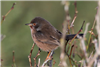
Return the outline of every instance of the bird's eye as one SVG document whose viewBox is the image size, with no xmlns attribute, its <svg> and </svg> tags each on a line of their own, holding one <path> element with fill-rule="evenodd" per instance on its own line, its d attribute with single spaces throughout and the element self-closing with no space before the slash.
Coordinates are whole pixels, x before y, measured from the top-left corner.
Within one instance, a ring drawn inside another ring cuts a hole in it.
<svg viewBox="0 0 100 67">
<path fill-rule="evenodd" d="M 33 23 L 34 27 L 36 24 L 37 23 Z"/>
</svg>

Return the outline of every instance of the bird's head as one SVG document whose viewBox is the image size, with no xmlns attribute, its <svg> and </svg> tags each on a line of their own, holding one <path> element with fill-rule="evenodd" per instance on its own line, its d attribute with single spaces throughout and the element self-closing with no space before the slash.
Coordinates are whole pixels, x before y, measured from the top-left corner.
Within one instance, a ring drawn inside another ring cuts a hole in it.
<svg viewBox="0 0 100 67">
<path fill-rule="evenodd" d="M 30 23 L 24 24 L 30 26 L 30 29 L 36 31 L 40 31 L 46 28 L 51 25 L 49 22 L 44 19 L 40 17 L 37 17 L 33 19 L 32 20 Z"/>
</svg>

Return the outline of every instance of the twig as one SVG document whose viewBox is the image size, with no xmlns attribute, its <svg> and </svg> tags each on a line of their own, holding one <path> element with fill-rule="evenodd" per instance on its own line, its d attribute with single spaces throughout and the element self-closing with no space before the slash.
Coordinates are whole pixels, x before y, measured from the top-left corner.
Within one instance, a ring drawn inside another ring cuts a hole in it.
<svg viewBox="0 0 100 67">
<path fill-rule="evenodd" d="M 88 56 L 87 56 L 88 55 L 86 51 L 85 42 L 84 43 L 85 35 L 86 35 L 88 29 L 89 23 L 86 24 L 86 28 L 85 29 L 84 35 L 83 38 L 79 36 L 77 36 L 81 41 L 80 47 L 83 51 L 84 52 L 84 56 L 85 56 L 87 62 L 89 62 L 89 60 L 88 60 Z M 84 60 L 83 61 L 84 62 Z M 85 64 L 85 63 L 84 63 Z M 84 66 L 85 66 L 85 65 Z"/>
<path fill-rule="evenodd" d="M 48 53 L 50 53 L 49 58 L 48 60 L 47 57 L 45 61 L 42 65 L 42 67 L 44 67 L 47 62 L 53 59 L 52 58 L 52 57 L 54 53 L 52 50 L 51 52 Z M 51 64 L 51 66 L 52 66 L 52 65 Z"/>
<path fill-rule="evenodd" d="M 39 47 L 39 49 L 38 52 L 35 58 L 33 58 L 34 60 L 34 67 L 36 67 L 36 60 L 38 56 L 39 56 L 41 51 Z"/>
<path fill-rule="evenodd" d="M 0 37 L 1 41 L 7 36 L 5 35 L 0 34 Z"/>
<path fill-rule="evenodd" d="M 35 45 L 35 43 L 33 43 L 30 53 L 28 57 L 29 59 L 30 67 L 32 67 L 31 57 L 33 49 Z"/>
<path fill-rule="evenodd" d="M 56 62 L 54 59 L 53 63 L 53 67 L 54 67 L 54 66 Z"/>
<path fill-rule="evenodd" d="M 89 40 L 88 40 L 87 51 L 90 43 L 91 35 L 93 34 L 90 33 Z M 92 27 L 90 32 L 92 32 L 93 32 L 94 26 L 96 22 L 96 19 L 95 19 Z"/>
<path fill-rule="evenodd" d="M 38 65 L 37 66 L 39 67 L 40 65 L 40 57 L 38 60 Z"/>
<path fill-rule="evenodd" d="M 72 66 L 72 64 L 70 59 L 72 52 L 72 48 L 73 50 L 74 45 L 72 45 L 69 57 L 69 61 Z"/>
<path fill-rule="evenodd" d="M 96 23 L 97 21 L 96 28 L 98 36 L 98 41 L 95 39 L 96 42 L 94 42 L 95 46 L 96 52 L 93 57 L 91 61 L 89 62 L 88 67 L 91 67 L 94 61 L 98 59 L 97 58 L 100 54 L 100 1 L 98 1 L 98 7 L 97 12 L 95 18 Z M 97 47 L 98 44 L 99 47 Z M 100 63 L 99 61 L 98 63 Z M 94 27 L 94 24 L 93 25 Z M 90 35 L 91 35 L 91 34 L 90 33 Z"/>
<path fill-rule="evenodd" d="M 13 63 L 15 63 L 15 55 L 14 54 L 15 52 L 13 50 Z"/>
<path fill-rule="evenodd" d="M 66 17 L 63 23 L 63 29 L 62 33 L 63 35 L 60 41 L 61 45 L 60 46 L 61 50 L 60 59 L 60 64 L 58 64 L 62 67 L 67 67 L 66 58 L 67 60 L 67 58 L 64 51 L 65 45 L 65 38 L 66 34 L 67 24 L 68 23 L 70 19 L 69 16 L 69 11 L 68 13 L 69 9 L 69 2 L 67 1 L 63 1 L 65 2 L 64 5 L 66 6 L 64 6 L 66 14 Z"/>
<path fill-rule="evenodd" d="M 66 53 L 66 48 L 68 41 L 66 41 L 64 48 L 64 52 Z"/>
<path fill-rule="evenodd" d="M 86 51 L 85 43 L 83 38 L 82 37 L 78 37 L 81 41 L 80 47 L 83 51 L 87 62 L 88 62 L 88 55 Z"/>
<path fill-rule="evenodd" d="M 16 67 L 15 60 L 15 52 L 13 50 L 13 61 L 12 67 L 14 66 L 15 67 Z"/>
<path fill-rule="evenodd" d="M 47 59 L 42 65 L 42 67 L 44 67 L 44 65 L 51 59 Z"/>
<path fill-rule="evenodd" d="M 91 61 L 89 62 L 87 67 L 91 67 L 93 63 L 98 56 L 98 53 L 95 53 Z"/>
<path fill-rule="evenodd" d="M 77 61 L 74 60 L 76 59 L 74 59 L 68 56 L 70 55 L 66 54 L 71 61 L 73 61 L 73 62 L 76 66 L 77 67 L 77 63 L 78 65 Z"/>
<path fill-rule="evenodd" d="M 88 29 L 90 23 L 87 23 L 86 26 L 84 33 L 83 39 L 84 37 L 84 40 L 87 33 Z"/>
<path fill-rule="evenodd" d="M 83 28 L 83 26 L 85 22 L 84 20 L 80 30 L 78 32 L 70 42 L 69 44 L 71 45 L 72 42 L 82 30 Z"/>
<path fill-rule="evenodd" d="M 77 10 L 77 2 L 75 0 L 74 4 L 75 8 L 75 12 L 73 20 L 70 26 L 70 28 L 74 26 L 75 25 L 73 25 L 76 19 L 78 11 Z"/>
<path fill-rule="evenodd" d="M 14 9 L 14 5 L 17 3 L 13 3 L 13 4 L 11 8 L 3 17 L 1 21 L 1 24 L 5 19 L 5 18 L 11 11 L 12 10 Z"/>
<path fill-rule="evenodd" d="M 74 48 L 74 45 L 72 45 L 69 57 L 70 57 L 72 53 L 72 49 Z"/>
<path fill-rule="evenodd" d="M 96 25 L 96 29 L 98 34 L 98 39 L 99 49 L 100 51 L 100 0 L 98 2 L 98 4 L 97 13 L 95 18 L 97 23 Z"/>
<path fill-rule="evenodd" d="M 2 67 L 1 61 L 2 63 L 3 59 L 1 59 L 1 57 L 0 55 L 0 67 Z"/>
</svg>

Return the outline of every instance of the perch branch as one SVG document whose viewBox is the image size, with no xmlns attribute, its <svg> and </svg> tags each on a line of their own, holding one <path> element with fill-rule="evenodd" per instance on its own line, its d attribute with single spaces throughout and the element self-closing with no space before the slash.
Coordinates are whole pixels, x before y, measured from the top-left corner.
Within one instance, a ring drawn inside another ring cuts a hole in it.
<svg viewBox="0 0 100 67">
<path fill-rule="evenodd" d="M 32 67 L 31 57 L 33 49 L 35 45 L 35 43 L 33 43 L 30 53 L 28 57 L 29 59 L 30 67 Z"/>
</svg>

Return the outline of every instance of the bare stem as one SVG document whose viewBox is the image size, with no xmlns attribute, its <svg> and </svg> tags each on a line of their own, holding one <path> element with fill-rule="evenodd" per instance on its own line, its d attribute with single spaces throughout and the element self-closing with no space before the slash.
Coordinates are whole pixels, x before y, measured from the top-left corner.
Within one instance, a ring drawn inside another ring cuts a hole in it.
<svg viewBox="0 0 100 67">
<path fill-rule="evenodd" d="M 15 60 L 15 52 L 13 50 L 13 62 L 12 67 L 16 67 Z"/>
<path fill-rule="evenodd" d="M 74 4 L 75 8 L 75 12 L 74 17 L 70 26 L 71 27 L 75 26 L 74 25 L 75 19 L 76 21 L 78 11 L 77 10 L 77 2 L 75 0 Z"/>
<path fill-rule="evenodd" d="M 14 9 L 14 5 L 17 3 L 13 3 L 13 4 L 11 8 L 3 17 L 1 21 L 1 24 L 5 19 L 5 18 L 11 11 L 12 10 Z"/>
<path fill-rule="evenodd" d="M 41 51 L 39 50 L 41 49 L 39 49 L 37 54 L 35 58 L 33 58 L 34 60 L 34 67 L 36 67 L 36 60 L 38 56 L 39 56 Z"/>
<path fill-rule="evenodd" d="M 33 49 L 35 45 L 35 43 L 33 43 L 30 53 L 28 57 L 29 59 L 30 67 L 32 67 L 31 57 Z"/>
<path fill-rule="evenodd" d="M 82 30 L 83 28 L 83 26 L 85 22 L 84 20 L 80 30 L 78 32 L 70 42 L 70 46 L 72 42 Z"/>
</svg>

